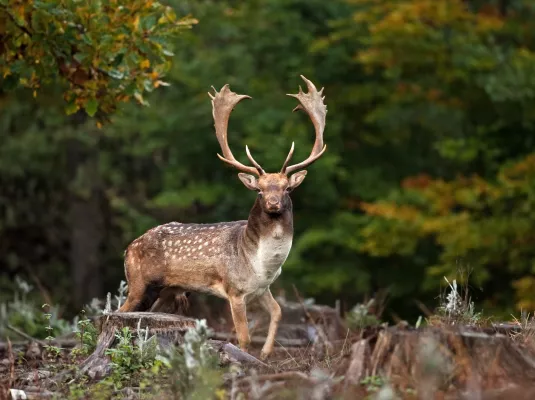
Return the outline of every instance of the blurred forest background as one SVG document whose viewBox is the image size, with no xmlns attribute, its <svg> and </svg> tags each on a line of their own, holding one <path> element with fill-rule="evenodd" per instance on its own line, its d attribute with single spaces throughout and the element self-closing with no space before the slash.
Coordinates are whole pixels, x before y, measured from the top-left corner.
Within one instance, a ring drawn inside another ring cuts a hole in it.
<svg viewBox="0 0 535 400">
<path fill-rule="evenodd" d="M 208 90 L 229 83 L 234 92 L 251 95 L 254 100 L 242 103 L 232 114 L 229 136 L 235 155 L 245 162 L 245 143 L 269 171 L 279 168 L 293 140 L 296 144 L 295 159 L 305 159 L 313 145 L 313 129 L 305 114 L 291 114 L 295 101 L 284 94 L 297 92 L 301 73 L 325 90 L 327 107 L 326 154 L 310 168 L 306 182 L 294 192 L 295 242 L 275 288 L 291 290 L 292 283 L 305 295 L 331 306 L 339 298 L 346 309 L 386 289 L 389 312 L 414 320 L 420 313 L 417 301 L 434 308 L 445 277 L 454 278 L 460 268 L 470 272 L 471 296 L 485 313 L 505 316 L 535 307 L 535 2 L 528 0 L 343 0 L 162 1 L 162 7 L 151 1 L 0 0 L 0 299 L 11 294 L 15 276 L 23 277 L 71 312 L 77 312 L 86 302 L 116 289 L 123 276 L 123 251 L 133 239 L 155 225 L 172 221 L 205 223 L 246 218 L 255 196 L 243 187 L 234 172 L 218 159 Z"/>
</svg>

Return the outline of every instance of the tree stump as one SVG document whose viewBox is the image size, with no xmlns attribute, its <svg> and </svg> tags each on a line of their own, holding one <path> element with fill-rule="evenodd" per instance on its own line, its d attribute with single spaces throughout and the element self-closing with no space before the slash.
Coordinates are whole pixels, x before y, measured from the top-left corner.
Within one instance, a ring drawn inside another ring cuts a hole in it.
<svg viewBox="0 0 535 400">
<path fill-rule="evenodd" d="M 182 344 L 184 335 L 188 329 L 196 327 L 196 319 L 178 315 L 147 312 L 128 312 L 126 313 L 112 313 L 98 317 L 95 322 L 99 335 L 95 351 L 80 365 L 79 373 L 86 374 L 92 379 L 100 379 L 106 376 L 111 370 L 110 360 L 105 352 L 114 345 L 117 332 L 126 327 L 133 331 L 148 329 L 148 337 L 155 336 L 161 349 Z M 267 365 L 259 360 L 229 343 L 215 340 L 209 340 L 209 344 L 218 352 L 221 360 L 245 363 L 259 367 L 267 367 Z"/>
<path fill-rule="evenodd" d="M 357 385 L 364 376 L 382 376 L 387 378 L 392 385 L 404 388 L 410 387 L 417 390 L 421 398 L 432 398 L 432 393 L 438 391 L 463 390 L 476 388 L 497 389 L 510 385 L 524 385 L 535 381 L 535 350 L 516 343 L 508 336 L 498 333 L 491 334 L 460 328 L 445 328 L 401 329 L 393 327 L 380 331 L 375 340 L 371 338 L 354 344 L 352 358 L 346 374 L 346 384 Z M 369 358 L 363 355 L 368 352 L 368 345 L 371 350 Z"/>
<path fill-rule="evenodd" d="M 104 353 L 113 345 L 116 338 L 116 333 L 123 328 L 127 327 L 134 331 L 139 328 L 144 330 L 148 327 L 149 336 L 155 335 L 160 345 L 165 346 L 174 345 L 182 343 L 184 333 L 190 328 L 194 328 L 196 323 L 194 319 L 177 315 L 145 312 L 129 312 L 125 313 L 112 313 L 100 316 L 95 320 L 95 324 L 99 333 L 96 349 L 80 366 L 79 373 L 86 374 L 93 379 L 99 379 L 107 375 L 110 371 L 110 358 Z"/>
<path fill-rule="evenodd" d="M 164 338 L 175 342 L 180 343 L 183 335 L 189 328 L 194 328 L 196 323 L 195 319 L 173 314 L 156 313 L 146 312 L 124 312 L 122 313 L 112 313 L 98 317 L 95 321 L 96 327 L 100 334 L 109 331 L 116 331 L 126 327 L 135 330 L 139 328 L 144 330 L 148 327 L 149 336 L 155 335 L 159 338 Z"/>
</svg>

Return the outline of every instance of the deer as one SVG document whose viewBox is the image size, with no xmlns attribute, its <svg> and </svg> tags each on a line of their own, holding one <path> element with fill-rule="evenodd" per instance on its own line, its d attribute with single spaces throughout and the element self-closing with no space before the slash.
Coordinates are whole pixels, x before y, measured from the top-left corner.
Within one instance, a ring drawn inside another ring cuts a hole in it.
<svg viewBox="0 0 535 400">
<path fill-rule="evenodd" d="M 218 153 L 219 159 L 239 171 L 238 177 L 246 188 L 258 194 L 246 220 L 205 224 L 171 222 L 154 227 L 132 242 L 126 249 L 124 265 L 128 289 L 128 297 L 118 312 L 157 310 L 167 299 L 180 299 L 182 292 L 203 292 L 228 300 L 239 348 L 247 352 L 250 342 L 246 310 L 246 305 L 255 300 L 270 316 L 267 335 L 259 357 L 264 360 L 272 353 L 276 334 L 281 317 L 281 308 L 271 293 L 270 286 L 279 276 L 291 249 L 293 238 L 293 211 L 290 193 L 302 183 L 307 173 L 306 169 L 323 155 L 327 148 L 323 141 L 327 109 L 324 103 L 323 88 L 318 91 L 313 83 L 301 75 L 309 90 L 305 94 L 300 85 L 298 94 L 287 94 L 300 102 L 292 111 L 303 110 L 308 114 L 315 130 L 315 140 L 310 156 L 300 163 L 289 165 L 294 152 L 294 141 L 279 173 L 267 173 L 253 157 L 247 145 L 244 150 L 252 166 L 243 164 L 234 157 L 228 143 L 227 132 L 230 115 L 237 103 L 251 96 L 232 92 L 226 83 L 219 92 L 212 86 L 214 93 L 210 93 L 215 131 L 223 156 Z"/>
</svg>

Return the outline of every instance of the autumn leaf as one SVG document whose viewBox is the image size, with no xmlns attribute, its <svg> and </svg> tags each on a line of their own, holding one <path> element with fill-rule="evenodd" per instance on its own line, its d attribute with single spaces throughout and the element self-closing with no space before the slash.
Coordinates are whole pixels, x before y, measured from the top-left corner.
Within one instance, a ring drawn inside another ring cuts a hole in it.
<svg viewBox="0 0 535 400">
<path fill-rule="evenodd" d="M 92 117 L 94 116 L 98 109 L 99 102 L 95 99 L 91 99 L 86 102 L 85 107 L 84 107 L 87 114 Z"/>
<path fill-rule="evenodd" d="M 166 84 L 158 78 L 169 69 L 172 43 L 174 38 L 180 31 L 196 22 L 192 17 L 178 18 L 174 10 L 157 2 L 132 2 L 128 0 L 106 0 L 86 3 L 72 2 L 21 2 L 17 0 L 3 0 L 2 7 L 9 9 L 16 23 L 5 24 L 6 47 L 11 51 L 0 51 L 0 66 L 5 90 L 21 85 L 28 87 L 36 98 L 43 82 L 57 82 L 59 87 L 64 87 L 64 98 L 71 99 L 65 110 L 69 115 L 83 107 L 88 115 L 93 116 L 100 110 L 103 114 L 115 112 L 119 101 L 128 101 L 131 94 L 128 88 L 135 87 L 138 93 L 135 97 L 141 105 L 148 105 L 142 94 Z M 27 27 L 27 21 L 31 21 L 31 25 Z M 144 29 L 143 35 L 138 31 Z"/>
</svg>

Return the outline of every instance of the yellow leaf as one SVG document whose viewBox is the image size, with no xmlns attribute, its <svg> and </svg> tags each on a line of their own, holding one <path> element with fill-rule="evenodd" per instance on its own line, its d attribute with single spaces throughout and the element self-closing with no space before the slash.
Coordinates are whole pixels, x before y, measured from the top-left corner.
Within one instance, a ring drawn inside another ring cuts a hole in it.
<svg viewBox="0 0 535 400">
<path fill-rule="evenodd" d="M 149 68 L 150 66 L 150 62 L 147 58 L 146 60 L 144 60 L 140 63 L 140 67 L 143 69 Z"/>
<path fill-rule="evenodd" d="M 156 88 L 160 86 L 170 86 L 170 84 L 164 81 L 158 80 L 153 83 L 153 86 Z"/>
<path fill-rule="evenodd" d="M 96 124 L 96 125 L 98 129 L 102 129 L 102 123 L 97 121 Z"/>
<path fill-rule="evenodd" d="M 37 91 L 34 90 L 33 93 L 33 97 L 36 98 L 37 96 Z"/>
</svg>

